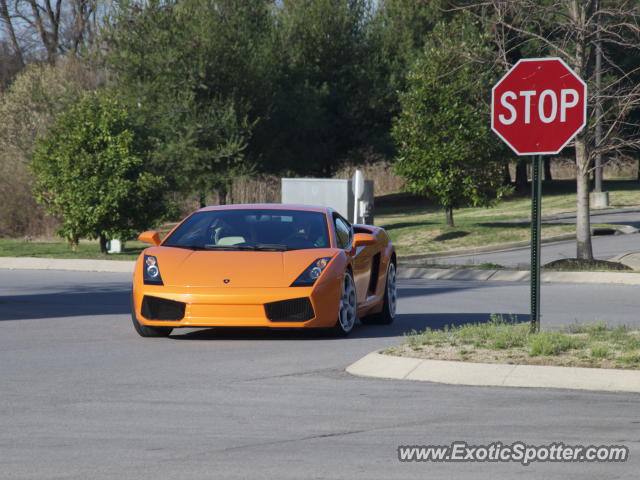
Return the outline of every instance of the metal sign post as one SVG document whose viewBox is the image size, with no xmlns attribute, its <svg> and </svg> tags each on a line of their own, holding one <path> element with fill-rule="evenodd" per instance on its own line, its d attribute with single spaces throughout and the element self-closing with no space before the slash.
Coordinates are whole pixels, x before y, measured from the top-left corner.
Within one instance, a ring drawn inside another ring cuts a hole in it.
<svg viewBox="0 0 640 480">
<path fill-rule="evenodd" d="M 542 185 L 540 172 L 542 163 L 542 155 L 537 155 L 532 157 L 532 199 L 531 222 L 531 307 L 530 324 L 532 333 L 540 330 L 540 248 L 541 226 L 541 213 Z"/>
<path fill-rule="evenodd" d="M 492 90 L 491 113 L 491 129 L 518 155 L 534 155 L 532 166 L 531 260 L 531 331 L 538 331 L 540 327 L 540 263 L 541 209 L 541 171 L 542 155 L 551 155 L 559 153 L 586 124 L 587 92 L 586 83 L 562 60 L 557 58 L 520 59 L 496 84 Z"/>
</svg>

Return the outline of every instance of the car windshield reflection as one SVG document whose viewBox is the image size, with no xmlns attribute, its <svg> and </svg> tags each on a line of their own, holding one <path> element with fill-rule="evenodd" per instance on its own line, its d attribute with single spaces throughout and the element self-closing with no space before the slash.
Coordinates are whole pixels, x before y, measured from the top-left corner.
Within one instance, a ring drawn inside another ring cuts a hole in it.
<svg viewBox="0 0 640 480">
<path fill-rule="evenodd" d="M 266 209 L 255 210 L 251 209 L 234 209 L 230 210 L 216 210 L 196 212 L 184 221 L 164 242 L 162 246 L 208 251 L 213 250 L 281 251 L 330 247 L 326 216 L 320 212 L 292 210 Z"/>
</svg>

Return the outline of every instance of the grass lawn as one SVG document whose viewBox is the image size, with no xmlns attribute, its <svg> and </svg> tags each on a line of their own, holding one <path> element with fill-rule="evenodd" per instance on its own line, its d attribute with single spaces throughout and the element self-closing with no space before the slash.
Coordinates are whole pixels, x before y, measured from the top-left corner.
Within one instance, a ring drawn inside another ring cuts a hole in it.
<svg viewBox="0 0 640 480">
<path fill-rule="evenodd" d="M 434 205 L 420 204 L 376 208 L 375 223 L 387 230 L 400 254 L 427 253 L 463 248 L 477 247 L 531 239 L 529 221 L 517 223 L 500 223 L 505 220 L 525 219 L 530 217 L 531 200 L 529 196 L 521 197 L 514 196 L 499 203 L 495 208 L 464 208 L 454 211 L 455 228 L 446 227 L 443 210 Z M 575 211 L 575 180 L 561 180 L 543 184 L 542 215 L 547 216 L 559 213 Z M 613 180 L 604 182 L 604 189 L 610 192 L 610 202 L 612 207 L 624 207 L 640 205 L 640 184 L 634 181 Z M 542 238 L 575 232 L 574 225 L 542 224 Z"/>
<path fill-rule="evenodd" d="M 81 241 L 76 252 L 71 251 L 69 245 L 65 242 L 60 241 L 56 242 L 29 242 L 14 239 L 0 238 L 0 257 L 33 257 L 56 258 L 85 259 L 133 260 L 137 258 L 141 251 L 150 245 L 136 241 L 130 241 L 125 244 L 124 252 L 120 254 L 112 254 L 104 255 L 100 253 L 98 242 Z"/>
<path fill-rule="evenodd" d="M 603 368 L 640 369 L 640 332 L 631 330 L 623 326 L 613 328 L 609 327 L 603 322 L 587 325 L 572 325 L 564 331 L 544 331 L 530 334 L 529 324 L 507 321 L 498 315 L 493 315 L 488 323 L 470 324 L 437 330 L 428 329 L 423 332 L 413 332 L 405 337 L 405 344 L 386 350 L 387 354 L 417 358 L 492 363 L 569 366 Z"/>
<path fill-rule="evenodd" d="M 529 220 L 513 223 L 502 223 L 506 220 L 527 219 L 530 215 L 531 201 L 529 197 L 513 196 L 490 208 L 465 208 L 454 211 L 455 228 L 446 227 L 443 211 L 439 207 L 423 202 L 408 201 L 392 206 L 376 207 L 375 223 L 388 231 L 400 254 L 427 253 L 500 244 L 531 239 Z M 0 256 L 15 256 L 133 260 L 147 244 L 134 241 L 127 242 L 125 252 L 121 254 L 100 255 L 97 242 L 81 241 L 77 252 L 72 252 L 65 242 L 27 242 L 20 240 L 0 238 Z M 559 213 L 575 211 L 575 180 L 560 180 L 543 184 L 543 216 Z M 604 189 L 610 193 L 611 207 L 617 207 L 640 205 L 640 184 L 630 180 L 610 180 L 604 182 Z M 575 232 L 574 225 L 542 224 L 542 238 Z"/>
</svg>

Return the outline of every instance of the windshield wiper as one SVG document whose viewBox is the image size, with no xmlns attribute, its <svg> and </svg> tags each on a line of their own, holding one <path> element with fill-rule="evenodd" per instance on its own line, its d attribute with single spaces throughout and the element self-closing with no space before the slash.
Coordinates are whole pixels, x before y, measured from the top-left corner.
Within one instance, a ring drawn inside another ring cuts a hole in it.
<svg viewBox="0 0 640 480">
<path fill-rule="evenodd" d="M 254 250 L 256 249 L 252 246 L 244 245 L 222 245 L 210 244 L 206 244 L 203 248 L 207 250 L 214 250 L 218 249 L 227 250 Z"/>
<path fill-rule="evenodd" d="M 256 244 L 254 247 L 255 250 L 276 251 L 284 251 L 289 250 L 288 246 L 283 244 Z"/>
<path fill-rule="evenodd" d="M 288 250 L 288 246 L 281 244 L 266 244 L 244 245 L 218 245 L 209 244 L 205 245 L 205 249 L 233 249 L 242 250 L 265 251 L 284 251 Z"/>
<path fill-rule="evenodd" d="M 198 250 L 236 250 L 259 251 L 285 251 L 290 249 L 286 245 L 280 244 L 267 244 L 245 245 L 225 245 L 207 244 L 203 245 L 189 244 L 165 244 L 162 246 Z"/>
</svg>

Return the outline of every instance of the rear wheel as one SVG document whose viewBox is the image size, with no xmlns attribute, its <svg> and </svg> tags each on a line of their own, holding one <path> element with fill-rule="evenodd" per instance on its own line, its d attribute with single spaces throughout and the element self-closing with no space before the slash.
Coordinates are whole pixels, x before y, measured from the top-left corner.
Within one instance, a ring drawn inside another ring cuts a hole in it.
<svg viewBox="0 0 640 480">
<path fill-rule="evenodd" d="M 346 336 L 353 328 L 357 320 L 357 304 L 355 284 L 351 272 L 347 271 L 344 276 L 339 305 L 338 318 L 332 332 L 338 336 Z"/>
<path fill-rule="evenodd" d="M 140 323 L 137 318 L 133 301 L 133 295 L 131 301 L 131 316 L 133 325 L 137 333 L 142 337 L 168 337 L 174 328 L 171 327 L 157 327 L 147 326 Z"/>
<path fill-rule="evenodd" d="M 387 324 L 391 324 L 395 318 L 396 314 L 397 297 L 396 276 L 396 271 L 394 263 L 390 261 L 387 272 L 383 308 L 381 312 L 364 317 L 360 320 L 364 324 L 371 324 L 376 325 Z"/>
</svg>

